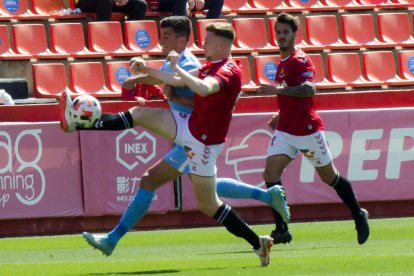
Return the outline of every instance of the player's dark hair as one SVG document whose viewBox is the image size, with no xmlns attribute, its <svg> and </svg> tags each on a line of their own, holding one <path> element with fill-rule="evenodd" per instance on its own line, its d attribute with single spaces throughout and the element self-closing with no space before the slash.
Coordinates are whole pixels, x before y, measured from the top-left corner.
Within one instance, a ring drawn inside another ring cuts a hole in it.
<svg viewBox="0 0 414 276">
<path fill-rule="evenodd" d="M 279 14 L 276 19 L 278 24 L 279 23 L 280 23 L 289 25 L 293 33 L 294 33 L 298 31 L 298 22 L 296 18 L 294 16 L 283 12 Z"/>
<path fill-rule="evenodd" d="M 235 37 L 235 32 L 231 24 L 230 23 L 218 22 L 214 22 L 216 23 L 211 23 L 206 26 L 206 30 L 207 32 L 211 32 L 218 36 L 225 38 L 233 42 L 233 41 Z"/>
<path fill-rule="evenodd" d="M 177 36 L 185 36 L 188 42 L 191 31 L 191 23 L 190 19 L 186 16 L 170 16 L 162 19 L 160 23 L 161 28 L 172 28 L 174 32 Z"/>
</svg>

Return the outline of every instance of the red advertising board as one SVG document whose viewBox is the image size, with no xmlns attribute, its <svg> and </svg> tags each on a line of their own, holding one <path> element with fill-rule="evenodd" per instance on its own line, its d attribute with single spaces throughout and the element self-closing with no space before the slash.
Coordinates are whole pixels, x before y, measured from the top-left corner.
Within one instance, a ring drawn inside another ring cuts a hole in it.
<svg viewBox="0 0 414 276">
<path fill-rule="evenodd" d="M 164 155 L 172 146 L 171 142 L 141 128 L 137 128 L 121 131 L 81 131 L 80 134 L 82 161 L 82 166 L 85 206 L 85 214 L 88 216 L 95 216 L 121 214 L 133 198 L 139 188 L 139 184 L 141 177 L 147 169 Z M 175 201 L 173 183 L 171 182 L 166 184 L 156 192 L 149 213 L 164 213 L 175 208 Z"/>
<path fill-rule="evenodd" d="M 79 143 L 79 137 L 76 133 L 72 134 L 67 134 L 61 131 L 58 124 L 54 123 L 0 123 L 0 219 L 27 218 L 74 216 L 80 216 L 84 215 L 83 208 L 81 170 Z"/>
<path fill-rule="evenodd" d="M 350 180 L 360 201 L 414 200 L 414 185 L 411 181 L 414 177 L 414 109 L 388 109 L 381 110 L 324 111 L 320 113 L 325 123 L 327 139 L 334 159 L 334 163 L 342 175 Z M 266 152 L 272 133 L 266 124 L 272 114 L 237 114 L 233 118 L 227 140 L 217 163 L 218 177 L 229 177 L 264 188 L 262 177 L 266 156 Z M 321 182 L 313 167 L 299 154 L 297 158 L 290 164 L 282 177 L 282 181 L 285 187 L 287 198 L 290 204 L 311 204 L 341 202 L 334 190 Z M 193 210 L 198 208 L 189 181 L 185 176 L 183 180 L 183 202 L 184 210 Z M 251 200 L 232 200 L 227 200 L 232 206 L 253 206 L 261 203 Z"/>
</svg>

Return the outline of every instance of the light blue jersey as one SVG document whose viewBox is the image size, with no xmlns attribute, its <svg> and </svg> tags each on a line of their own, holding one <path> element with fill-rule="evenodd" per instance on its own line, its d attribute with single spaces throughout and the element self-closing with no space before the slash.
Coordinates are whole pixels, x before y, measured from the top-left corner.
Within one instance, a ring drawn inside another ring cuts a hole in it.
<svg viewBox="0 0 414 276">
<path fill-rule="evenodd" d="M 186 71 L 191 71 L 191 70 L 199 68 L 201 65 L 197 57 L 186 48 L 181 54 L 178 63 L 180 67 Z M 177 95 L 182 96 L 190 97 L 194 97 L 194 92 L 187 87 L 174 87 L 174 90 Z M 175 110 L 189 114 L 192 112 L 192 108 L 188 107 L 169 101 L 170 109 Z M 170 66 L 170 62 L 166 60 L 160 70 L 163 71 L 173 73 L 174 71 Z"/>
<path fill-rule="evenodd" d="M 168 153 L 164 155 L 163 160 L 164 160 L 173 167 L 184 174 L 188 174 L 190 172 L 189 168 L 187 164 L 188 163 L 187 156 L 183 147 L 179 145 L 175 145 Z M 199 61 L 192 52 L 186 49 L 181 54 L 177 64 L 186 71 L 188 71 L 199 68 L 201 65 Z M 170 109 L 173 110 L 188 114 L 191 114 L 192 108 L 176 103 L 169 101 Z M 177 95 L 189 97 L 194 97 L 194 92 L 190 88 L 186 87 L 174 87 L 174 90 Z M 165 61 L 161 69 L 163 71 L 170 72 L 174 72 L 170 65 L 170 61 Z"/>
</svg>

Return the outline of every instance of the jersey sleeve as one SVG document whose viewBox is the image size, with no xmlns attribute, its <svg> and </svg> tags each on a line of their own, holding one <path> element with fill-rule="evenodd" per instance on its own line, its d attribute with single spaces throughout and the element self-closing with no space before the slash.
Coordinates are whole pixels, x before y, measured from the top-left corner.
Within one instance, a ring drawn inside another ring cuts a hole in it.
<svg viewBox="0 0 414 276">
<path fill-rule="evenodd" d="M 291 64 L 294 68 L 294 74 L 292 74 L 293 78 L 291 86 L 296 86 L 301 84 L 305 82 L 312 82 L 312 84 L 315 80 L 315 73 L 314 66 L 310 60 L 310 59 L 304 56 L 305 57 L 300 57 L 294 60 L 295 61 Z"/>
<path fill-rule="evenodd" d="M 241 68 L 234 63 L 226 63 L 225 65 L 220 68 L 214 76 L 211 77 L 215 78 L 218 81 L 221 88 L 223 88 L 227 86 L 233 85 L 234 82 L 239 82 L 240 80 L 241 72 Z"/>
</svg>

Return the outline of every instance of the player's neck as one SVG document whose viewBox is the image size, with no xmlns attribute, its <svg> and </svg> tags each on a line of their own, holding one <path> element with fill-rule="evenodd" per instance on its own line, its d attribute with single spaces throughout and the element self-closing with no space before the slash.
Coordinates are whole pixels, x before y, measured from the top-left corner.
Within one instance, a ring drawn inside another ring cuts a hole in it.
<svg viewBox="0 0 414 276">
<path fill-rule="evenodd" d="M 295 48 L 293 47 L 291 48 L 290 48 L 286 50 L 280 50 L 280 56 L 282 60 L 286 58 L 292 54 L 295 50 Z"/>
</svg>

